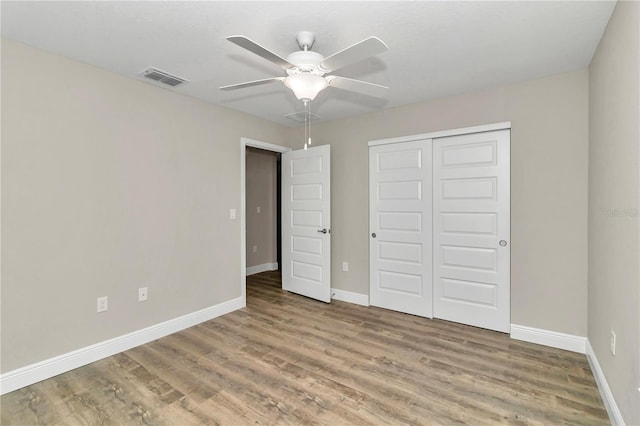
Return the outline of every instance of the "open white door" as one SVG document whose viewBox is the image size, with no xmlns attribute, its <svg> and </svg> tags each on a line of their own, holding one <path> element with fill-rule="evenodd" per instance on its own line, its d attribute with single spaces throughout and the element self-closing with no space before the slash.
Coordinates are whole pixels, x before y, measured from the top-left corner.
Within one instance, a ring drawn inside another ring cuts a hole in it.
<svg viewBox="0 0 640 426">
<path fill-rule="evenodd" d="M 510 142 L 510 130 L 502 130 L 434 139 L 433 147 L 434 169 L 433 234 L 434 252 L 434 317 L 504 332 L 510 331 Z"/>
<path fill-rule="evenodd" d="M 324 145 L 303 150 L 293 151 L 282 154 L 282 279 L 283 289 L 328 303 L 331 299 L 330 228 L 330 145 Z"/>
</svg>

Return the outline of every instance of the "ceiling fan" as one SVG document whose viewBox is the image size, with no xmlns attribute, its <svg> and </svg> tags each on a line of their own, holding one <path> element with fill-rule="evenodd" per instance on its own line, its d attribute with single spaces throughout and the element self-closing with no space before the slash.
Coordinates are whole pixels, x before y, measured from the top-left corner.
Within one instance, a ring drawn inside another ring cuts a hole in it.
<svg viewBox="0 0 640 426">
<path fill-rule="evenodd" d="M 315 33 L 307 31 L 302 31 L 297 34 L 296 39 L 301 50 L 289 54 L 285 59 L 260 45 L 245 36 L 240 35 L 227 37 L 229 41 L 262 57 L 283 68 L 287 72 L 287 77 L 275 77 L 219 87 L 220 90 L 233 90 L 276 82 L 282 82 L 293 91 L 297 98 L 306 104 L 314 99 L 321 90 L 330 87 L 357 92 L 372 96 L 379 97 L 383 96 L 388 87 L 368 82 L 332 75 L 325 75 L 343 67 L 357 62 L 385 51 L 388 49 L 387 45 L 377 37 L 372 36 L 327 57 L 310 50 L 315 41 Z"/>
</svg>

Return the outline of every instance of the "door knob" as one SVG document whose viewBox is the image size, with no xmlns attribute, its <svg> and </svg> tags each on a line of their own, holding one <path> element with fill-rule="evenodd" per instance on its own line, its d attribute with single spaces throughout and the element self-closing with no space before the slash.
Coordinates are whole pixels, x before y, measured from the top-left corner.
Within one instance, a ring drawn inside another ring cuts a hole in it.
<svg viewBox="0 0 640 426">
<path fill-rule="evenodd" d="M 503 247 L 507 246 L 507 241 L 505 240 L 500 240 L 499 243 L 499 245 Z"/>
<path fill-rule="evenodd" d="M 325 228 L 317 230 L 318 234 L 319 233 L 327 234 L 328 230 Z"/>
<path fill-rule="evenodd" d="M 372 238 L 376 238 L 376 233 L 373 233 L 371 234 Z"/>
</svg>

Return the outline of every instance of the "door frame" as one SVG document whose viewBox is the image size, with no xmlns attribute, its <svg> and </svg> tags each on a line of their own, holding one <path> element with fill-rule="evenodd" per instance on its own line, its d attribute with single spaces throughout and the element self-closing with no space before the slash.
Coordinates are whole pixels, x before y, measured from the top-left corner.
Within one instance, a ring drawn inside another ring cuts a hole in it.
<svg viewBox="0 0 640 426">
<path fill-rule="evenodd" d="M 292 151 L 292 149 L 288 147 L 265 142 L 243 137 L 241 137 L 240 142 L 240 225 L 241 229 L 240 236 L 241 272 L 240 279 L 240 283 L 242 302 L 242 306 L 246 308 L 246 157 L 245 153 L 247 147 L 252 147 L 274 152 L 281 153 Z"/>
<path fill-rule="evenodd" d="M 368 141 L 368 146 L 384 145 L 387 144 L 409 142 L 424 139 L 433 139 L 451 136 L 456 136 L 473 133 L 478 133 L 497 130 L 511 129 L 511 121 L 505 122 L 461 128 L 418 134 L 406 136 L 374 140 Z"/>
</svg>

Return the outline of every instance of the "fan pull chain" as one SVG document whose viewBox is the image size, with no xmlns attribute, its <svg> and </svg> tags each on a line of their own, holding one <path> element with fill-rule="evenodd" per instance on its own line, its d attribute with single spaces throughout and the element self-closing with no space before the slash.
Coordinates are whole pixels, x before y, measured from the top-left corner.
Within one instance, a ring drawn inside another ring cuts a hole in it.
<svg viewBox="0 0 640 426">
<path fill-rule="evenodd" d="M 308 102 L 306 99 L 304 102 L 303 100 L 304 106 L 304 150 L 307 150 L 308 147 L 307 142 L 307 135 L 308 117 L 307 113 L 308 107 Z"/>
<path fill-rule="evenodd" d="M 311 113 L 310 102 L 308 102 L 308 143 L 309 147 L 312 143 L 311 138 L 311 122 L 312 118 L 311 117 Z"/>
</svg>

